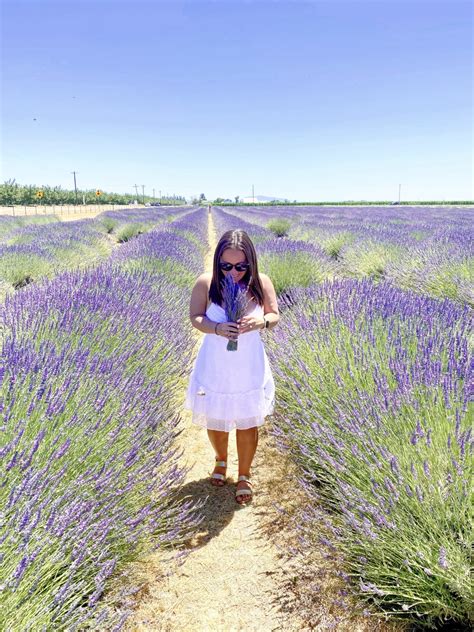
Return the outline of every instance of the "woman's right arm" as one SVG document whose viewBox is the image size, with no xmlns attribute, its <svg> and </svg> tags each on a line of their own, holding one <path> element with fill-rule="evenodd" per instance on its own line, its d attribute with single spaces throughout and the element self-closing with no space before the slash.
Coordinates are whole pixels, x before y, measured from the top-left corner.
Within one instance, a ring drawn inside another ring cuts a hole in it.
<svg viewBox="0 0 474 632">
<path fill-rule="evenodd" d="M 207 299 L 209 290 L 208 275 L 202 274 L 197 280 L 192 291 L 190 303 L 190 310 L 189 314 L 192 326 L 204 333 L 215 333 L 215 323 L 208 319 L 205 314 L 207 306 Z"/>
</svg>

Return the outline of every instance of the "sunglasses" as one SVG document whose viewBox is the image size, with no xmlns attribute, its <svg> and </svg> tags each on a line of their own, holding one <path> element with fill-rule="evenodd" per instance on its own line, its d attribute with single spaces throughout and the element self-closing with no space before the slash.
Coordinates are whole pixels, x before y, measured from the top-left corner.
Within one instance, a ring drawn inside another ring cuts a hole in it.
<svg viewBox="0 0 474 632">
<path fill-rule="evenodd" d="M 236 272 L 243 272 L 247 271 L 250 267 L 250 264 L 245 262 L 237 263 L 238 264 L 233 264 L 226 262 L 220 262 L 219 265 L 220 269 L 227 272 L 232 270 L 235 267 Z"/>
</svg>

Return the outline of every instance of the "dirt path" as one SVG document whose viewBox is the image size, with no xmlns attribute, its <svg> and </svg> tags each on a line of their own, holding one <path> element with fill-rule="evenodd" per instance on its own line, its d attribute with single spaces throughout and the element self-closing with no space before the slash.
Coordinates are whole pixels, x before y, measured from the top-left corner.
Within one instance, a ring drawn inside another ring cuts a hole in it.
<svg viewBox="0 0 474 632">
<path fill-rule="evenodd" d="M 228 461 L 228 484 L 222 488 L 215 488 L 208 482 L 214 460 L 214 454 L 204 429 L 192 424 L 190 412 L 182 411 L 184 431 L 178 436 L 178 443 L 183 452 L 182 463 L 190 469 L 180 493 L 196 500 L 207 499 L 203 511 L 204 519 L 199 531 L 190 543 L 185 556 L 179 563 L 166 552 L 160 552 L 130 566 L 123 577 L 126 586 L 138 585 L 145 586 L 132 599 L 128 606 L 134 611 L 124 627 L 124 632 L 271 632 L 275 631 L 296 632 L 335 630 L 339 632 L 401 632 L 400 628 L 360 616 L 351 608 L 342 608 L 336 604 L 341 583 L 332 576 L 333 568 L 318 545 L 302 552 L 299 547 L 296 525 L 305 519 L 301 513 L 308 501 L 298 486 L 299 471 L 296 466 L 276 449 L 269 430 L 270 420 L 259 429 L 259 442 L 251 473 L 255 495 L 251 505 L 240 507 L 235 500 L 235 486 L 238 463 L 234 431 L 230 435 Z M 216 242 L 212 219 L 209 215 L 209 250 L 205 269 L 212 270 L 212 256 Z"/>
<path fill-rule="evenodd" d="M 262 521 L 268 514 L 271 501 L 264 490 L 259 490 L 258 482 L 263 477 L 268 477 L 269 463 L 265 461 L 263 452 L 258 450 L 252 469 L 255 493 L 253 504 L 241 508 L 234 499 L 238 460 L 235 443 L 235 432 L 231 434 L 229 445 L 228 472 L 229 484 L 222 488 L 214 488 L 209 483 L 214 454 L 204 429 L 192 424 L 189 413 L 183 412 L 185 430 L 179 437 L 180 447 L 184 449 L 183 463 L 191 467 L 184 485 L 185 491 L 194 498 L 208 498 L 204 511 L 205 517 L 201 530 L 191 545 L 192 549 L 181 564 L 169 569 L 168 576 L 150 579 L 160 573 L 160 556 L 148 559 L 144 566 L 150 582 L 137 610 L 124 629 L 130 631 L 148 631 L 153 630 L 207 632 L 214 629 L 225 632 L 238 631 L 302 630 L 295 622 L 288 621 L 281 609 L 281 580 L 286 571 L 278 551 L 262 531 Z M 215 239 L 214 228 L 210 217 L 209 230 L 210 251 L 206 261 L 206 269 L 211 270 Z"/>
<path fill-rule="evenodd" d="M 82 219 L 88 219 L 93 218 L 102 213 L 104 211 L 94 211 L 87 213 L 73 214 L 67 213 L 64 214 L 57 212 L 55 214 L 59 219 L 59 220 L 63 222 L 76 221 Z"/>
</svg>

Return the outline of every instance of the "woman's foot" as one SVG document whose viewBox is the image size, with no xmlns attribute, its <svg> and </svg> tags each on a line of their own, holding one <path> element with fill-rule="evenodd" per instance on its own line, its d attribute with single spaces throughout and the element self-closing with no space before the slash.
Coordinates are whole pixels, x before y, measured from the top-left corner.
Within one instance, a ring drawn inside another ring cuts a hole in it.
<svg viewBox="0 0 474 632">
<path fill-rule="evenodd" d="M 216 486 L 221 487 L 226 484 L 225 476 L 227 465 L 225 460 L 221 460 L 216 458 L 216 464 L 210 480 L 212 485 Z"/>
<path fill-rule="evenodd" d="M 236 495 L 236 500 L 240 505 L 249 503 L 252 499 L 252 491 L 251 486 L 252 484 L 248 476 L 244 475 L 239 475 L 237 484 Z"/>
</svg>

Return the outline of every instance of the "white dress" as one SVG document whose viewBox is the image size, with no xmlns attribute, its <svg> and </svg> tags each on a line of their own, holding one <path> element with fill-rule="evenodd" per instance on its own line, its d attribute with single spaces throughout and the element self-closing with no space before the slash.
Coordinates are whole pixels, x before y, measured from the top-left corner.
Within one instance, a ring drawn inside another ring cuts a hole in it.
<svg viewBox="0 0 474 632">
<path fill-rule="evenodd" d="M 275 390 L 274 382 L 268 360 L 259 331 L 252 331 L 238 336 L 238 348 L 235 352 L 226 350 L 228 338 L 214 334 L 205 334 L 190 377 L 186 398 L 185 408 L 192 411 L 194 423 L 209 429 L 229 432 L 232 428 L 243 429 L 263 425 L 265 416 L 273 413 Z M 210 303 L 205 315 L 213 322 L 226 322 L 225 309 L 214 303 Z M 263 318 L 263 307 L 257 304 L 250 313 Z"/>
</svg>

